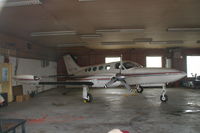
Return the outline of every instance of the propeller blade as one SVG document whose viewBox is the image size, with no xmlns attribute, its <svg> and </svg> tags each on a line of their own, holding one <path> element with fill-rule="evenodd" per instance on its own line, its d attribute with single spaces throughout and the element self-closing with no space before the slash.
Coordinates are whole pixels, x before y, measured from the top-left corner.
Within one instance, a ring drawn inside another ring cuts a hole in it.
<svg viewBox="0 0 200 133">
<path fill-rule="evenodd" d="M 122 60 L 122 55 L 121 53 L 120 60 L 120 68 L 119 66 L 120 72 L 119 72 L 121 75 L 123 63 Z"/>
<path fill-rule="evenodd" d="M 112 78 L 111 79 L 108 83 L 105 84 L 105 88 L 109 87 L 110 86 L 118 80 L 114 77 Z"/>
<path fill-rule="evenodd" d="M 125 80 L 121 80 L 119 81 L 123 84 L 121 85 L 124 85 L 125 89 L 126 87 L 131 93 L 132 91 L 131 87 L 127 84 Z"/>
</svg>

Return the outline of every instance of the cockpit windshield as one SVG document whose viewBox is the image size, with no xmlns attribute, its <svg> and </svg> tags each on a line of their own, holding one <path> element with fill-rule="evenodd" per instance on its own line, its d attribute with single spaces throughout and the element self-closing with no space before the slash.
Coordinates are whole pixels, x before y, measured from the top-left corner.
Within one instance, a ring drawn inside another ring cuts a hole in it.
<svg viewBox="0 0 200 133">
<path fill-rule="evenodd" d="M 123 66 L 125 69 L 135 68 L 139 68 L 143 67 L 143 66 L 137 63 L 133 62 L 125 62 L 124 61 Z M 118 69 L 120 68 L 120 62 L 119 62 L 115 64 L 115 68 Z"/>
</svg>

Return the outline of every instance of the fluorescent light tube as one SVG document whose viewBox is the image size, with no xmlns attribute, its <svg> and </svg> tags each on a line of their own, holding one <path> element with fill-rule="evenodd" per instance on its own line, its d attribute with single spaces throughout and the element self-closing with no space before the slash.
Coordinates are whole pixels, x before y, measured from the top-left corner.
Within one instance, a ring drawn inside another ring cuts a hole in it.
<svg viewBox="0 0 200 133">
<path fill-rule="evenodd" d="M 85 35 L 80 35 L 80 38 L 87 38 L 85 39 L 89 38 L 87 39 L 94 38 L 99 38 L 103 36 L 100 34 L 83 34 Z"/>
<path fill-rule="evenodd" d="M 96 33 L 111 32 L 140 32 L 145 30 L 143 29 L 98 29 L 100 30 L 96 30 Z"/>
<path fill-rule="evenodd" d="M 183 44 L 185 42 L 181 40 L 173 40 L 171 41 L 151 41 L 150 44 Z"/>
<path fill-rule="evenodd" d="M 146 43 L 147 42 L 152 42 L 152 38 L 137 38 L 132 41 L 137 43 L 140 42 L 138 43 L 142 42 L 140 43 L 144 42 Z"/>
<path fill-rule="evenodd" d="M 96 33 L 109 32 L 120 32 L 120 30 L 118 29 L 99 29 L 101 30 L 96 30 Z"/>
<path fill-rule="evenodd" d="M 101 42 L 102 45 L 131 45 L 135 43 L 132 41 L 117 41 L 119 42 L 115 41 L 117 42 Z"/>
<path fill-rule="evenodd" d="M 80 2 L 86 2 L 93 1 L 97 1 L 95 0 L 77 0 Z"/>
<path fill-rule="evenodd" d="M 13 1 L 1 0 L 0 4 L 5 3 L 4 6 L 5 7 L 14 7 L 17 6 L 15 7 L 20 6 L 24 6 L 33 5 L 42 4 L 42 0 L 17 0 Z"/>
<path fill-rule="evenodd" d="M 76 32 L 74 31 L 52 31 L 50 32 L 35 32 L 31 33 L 32 38 L 33 37 L 42 36 L 53 36 L 66 35 L 76 35 Z"/>
<path fill-rule="evenodd" d="M 178 31 L 179 31 L 182 32 L 180 31 L 187 32 L 195 32 L 200 31 L 200 28 L 168 28 L 167 31 L 173 31 L 171 32 L 175 31 L 173 32 Z"/>
<path fill-rule="evenodd" d="M 57 47 L 71 47 L 84 46 L 88 44 L 83 42 L 81 43 L 70 43 L 62 44 L 58 44 Z"/>
</svg>

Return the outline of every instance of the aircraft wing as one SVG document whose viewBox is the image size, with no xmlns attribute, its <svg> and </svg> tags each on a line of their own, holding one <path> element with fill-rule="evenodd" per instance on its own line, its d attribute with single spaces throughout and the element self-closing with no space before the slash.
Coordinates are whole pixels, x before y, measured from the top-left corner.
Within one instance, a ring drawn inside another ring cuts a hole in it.
<svg viewBox="0 0 200 133">
<path fill-rule="evenodd" d="M 91 86 L 94 84 L 91 82 L 68 82 L 64 81 L 61 81 L 57 82 L 40 82 L 37 84 L 42 85 L 78 85 L 76 86 L 84 85 Z"/>
<path fill-rule="evenodd" d="M 14 76 L 13 79 L 19 82 L 28 84 L 43 85 L 70 85 L 74 86 L 72 85 L 77 86 L 83 85 L 92 86 L 93 84 L 93 82 L 81 81 L 41 81 L 41 77 L 39 77 L 32 75 L 16 75 L 18 76 Z"/>
</svg>

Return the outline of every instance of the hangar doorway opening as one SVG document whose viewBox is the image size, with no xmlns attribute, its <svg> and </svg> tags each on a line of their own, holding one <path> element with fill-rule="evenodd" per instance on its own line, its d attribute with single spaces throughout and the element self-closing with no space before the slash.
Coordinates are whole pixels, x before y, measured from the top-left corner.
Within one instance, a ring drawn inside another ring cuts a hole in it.
<svg viewBox="0 0 200 133">
<path fill-rule="evenodd" d="M 195 74 L 200 75 L 200 56 L 187 56 L 186 60 L 187 58 L 187 77 L 193 77 Z"/>
</svg>

